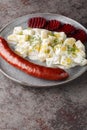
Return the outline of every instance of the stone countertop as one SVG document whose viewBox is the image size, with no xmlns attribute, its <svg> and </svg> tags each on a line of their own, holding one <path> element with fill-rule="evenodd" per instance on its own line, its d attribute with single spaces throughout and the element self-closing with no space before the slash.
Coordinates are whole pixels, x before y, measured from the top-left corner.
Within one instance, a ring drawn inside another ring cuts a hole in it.
<svg viewBox="0 0 87 130">
<path fill-rule="evenodd" d="M 45 88 L 39 89 L 22 86 L 12 81 L 6 77 L 1 73 L 0 74 L 0 130 L 87 130 L 87 72 L 84 73 L 84 74 L 72 82 L 69 83 L 58 87 L 52 88 Z M 76 20 L 82 24 L 86 27 L 87 25 L 87 4 L 86 0 L 54 0 L 48 0 L 50 1 L 44 0 L 43 1 L 39 0 L 0 0 L 0 28 L 1 28 L 10 21 L 20 16 L 26 15 L 26 14 L 30 13 L 47 12 L 63 14 L 63 15 L 67 16 Z"/>
</svg>

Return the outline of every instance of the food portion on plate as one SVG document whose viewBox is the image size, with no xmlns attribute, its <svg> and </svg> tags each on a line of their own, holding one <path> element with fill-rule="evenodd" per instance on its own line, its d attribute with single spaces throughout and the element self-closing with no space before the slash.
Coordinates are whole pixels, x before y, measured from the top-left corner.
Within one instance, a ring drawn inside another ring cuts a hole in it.
<svg viewBox="0 0 87 130">
<path fill-rule="evenodd" d="M 41 28 L 46 29 L 50 31 L 65 32 L 67 36 L 68 37 L 72 37 L 76 39 L 77 40 L 79 40 L 84 43 L 85 42 L 87 41 L 87 34 L 81 29 L 77 28 L 72 25 L 68 23 L 62 23 L 61 21 L 53 19 L 49 20 L 42 17 L 32 17 L 34 18 L 30 18 L 28 21 L 28 27 L 35 28 Z"/>
<path fill-rule="evenodd" d="M 76 38 L 70 37 L 68 38 L 66 34 L 63 32 L 55 32 L 44 29 L 36 28 L 30 28 L 24 29 L 20 26 L 21 27 L 15 27 L 12 34 L 7 37 L 7 38 L 9 42 L 10 43 L 14 45 L 14 49 L 16 53 L 25 58 L 28 58 L 32 60 L 37 60 L 41 62 L 46 62 L 46 65 L 49 67 L 59 67 L 64 69 L 68 69 L 77 66 L 83 66 L 87 64 L 86 54 L 85 51 L 85 47 L 83 43 L 79 40 L 74 39 Z"/>
<path fill-rule="evenodd" d="M 86 50 L 84 44 L 83 44 L 87 39 L 87 35 L 84 31 L 73 26 L 73 25 L 61 23 L 60 21 L 56 20 L 48 20 L 42 17 L 33 17 L 35 18 L 30 18 L 28 21 L 28 27 L 23 29 L 21 25 L 16 27 L 14 27 L 12 34 L 8 34 L 7 41 L 4 38 L 0 37 L 0 56 L 9 63 L 15 67 L 23 71 L 32 76 L 48 80 L 63 80 L 68 79 L 69 75 L 66 70 L 76 66 L 83 66 L 87 64 L 86 54 Z M 29 59 L 36 61 L 42 62 L 46 63 L 46 66 L 40 66 L 42 65 L 32 63 Z M 13 51 L 10 47 L 9 44 L 12 45 Z"/>
<path fill-rule="evenodd" d="M 15 67 L 32 76 L 37 77 L 42 79 L 51 80 L 64 80 L 68 78 L 69 74 L 65 71 L 63 69 L 57 68 L 51 68 L 43 66 L 38 65 L 31 62 L 23 58 L 14 52 L 9 46 L 6 40 L 1 37 L 0 38 L 0 56 L 9 63 Z"/>
</svg>

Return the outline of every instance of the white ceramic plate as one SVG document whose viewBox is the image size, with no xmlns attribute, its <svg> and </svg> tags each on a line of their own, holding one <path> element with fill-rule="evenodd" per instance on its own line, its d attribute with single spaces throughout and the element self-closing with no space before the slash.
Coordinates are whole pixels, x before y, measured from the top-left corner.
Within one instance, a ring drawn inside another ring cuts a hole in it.
<svg viewBox="0 0 87 130">
<path fill-rule="evenodd" d="M 0 71 L 9 78 L 23 85 L 25 85 L 33 87 L 42 87 L 57 86 L 61 84 L 63 84 L 75 79 L 85 72 L 87 70 L 87 66 L 81 67 L 75 67 L 71 69 L 68 70 L 69 75 L 70 75 L 68 79 L 63 81 L 53 81 L 45 80 L 33 77 L 17 69 L 6 62 L 1 58 L 0 59 Z M 83 29 L 87 34 L 87 32 L 86 27 L 85 29 L 82 25 L 75 21 L 71 19 L 61 15 L 57 14 L 42 13 L 38 13 L 36 14 L 31 14 L 21 17 L 20 17 L 16 19 L 12 22 L 7 25 L 0 31 L 0 35 L 6 39 L 8 35 L 12 33 L 14 27 L 17 26 L 27 27 L 27 22 L 29 18 L 34 17 L 40 16 L 45 18 L 48 19 L 55 19 L 60 21 L 64 23 L 69 23 L 75 26 L 76 27 Z M 86 49 L 86 53 L 87 55 L 87 51 Z M 86 48 L 87 50 L 87 45 Z"/>
</svg>

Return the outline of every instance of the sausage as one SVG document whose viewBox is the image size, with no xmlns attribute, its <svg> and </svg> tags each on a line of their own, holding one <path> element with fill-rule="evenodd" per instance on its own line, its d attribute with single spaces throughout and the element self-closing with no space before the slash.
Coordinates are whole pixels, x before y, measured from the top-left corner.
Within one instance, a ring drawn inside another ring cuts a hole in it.
<svg viewBox="0 0 87 130">
<path fill-rule="evenodd" d="M 0 56 L 6 61 L 13 66 L 32 76 L 37 77 L 42 79 L 51 80 L 63 80 L 69 77 L 69 74 L 64 70 L 60 68 L 51 68 L 35 64 L 23 58 L 14 52 L 9 46 L 7 42 L 4 38 L 0 37 Z"/>
</svg>

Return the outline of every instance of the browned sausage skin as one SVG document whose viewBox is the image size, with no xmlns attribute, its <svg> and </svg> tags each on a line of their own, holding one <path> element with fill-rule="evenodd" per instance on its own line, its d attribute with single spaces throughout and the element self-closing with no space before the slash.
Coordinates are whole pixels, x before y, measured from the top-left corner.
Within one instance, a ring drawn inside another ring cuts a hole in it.
<svg viewBox="0 0 87 130">
<path fill-rule="evenodd" d="M 10 64 L 28 74 L 32 76 L 48 80 L 63 80 L 67 78 L 69 77 L 67 76 L 69 76 L 67 72 L 66 73 L 63 69 L 57 68 L 51 68 L 43 66 L 38 65 L 31 62 L 25 59 L 18 55 L 12 50 L 11 49 L 8 44 L 6 40 L 4 38 L 0 37 L 0 56 Z"/>
</svg>

